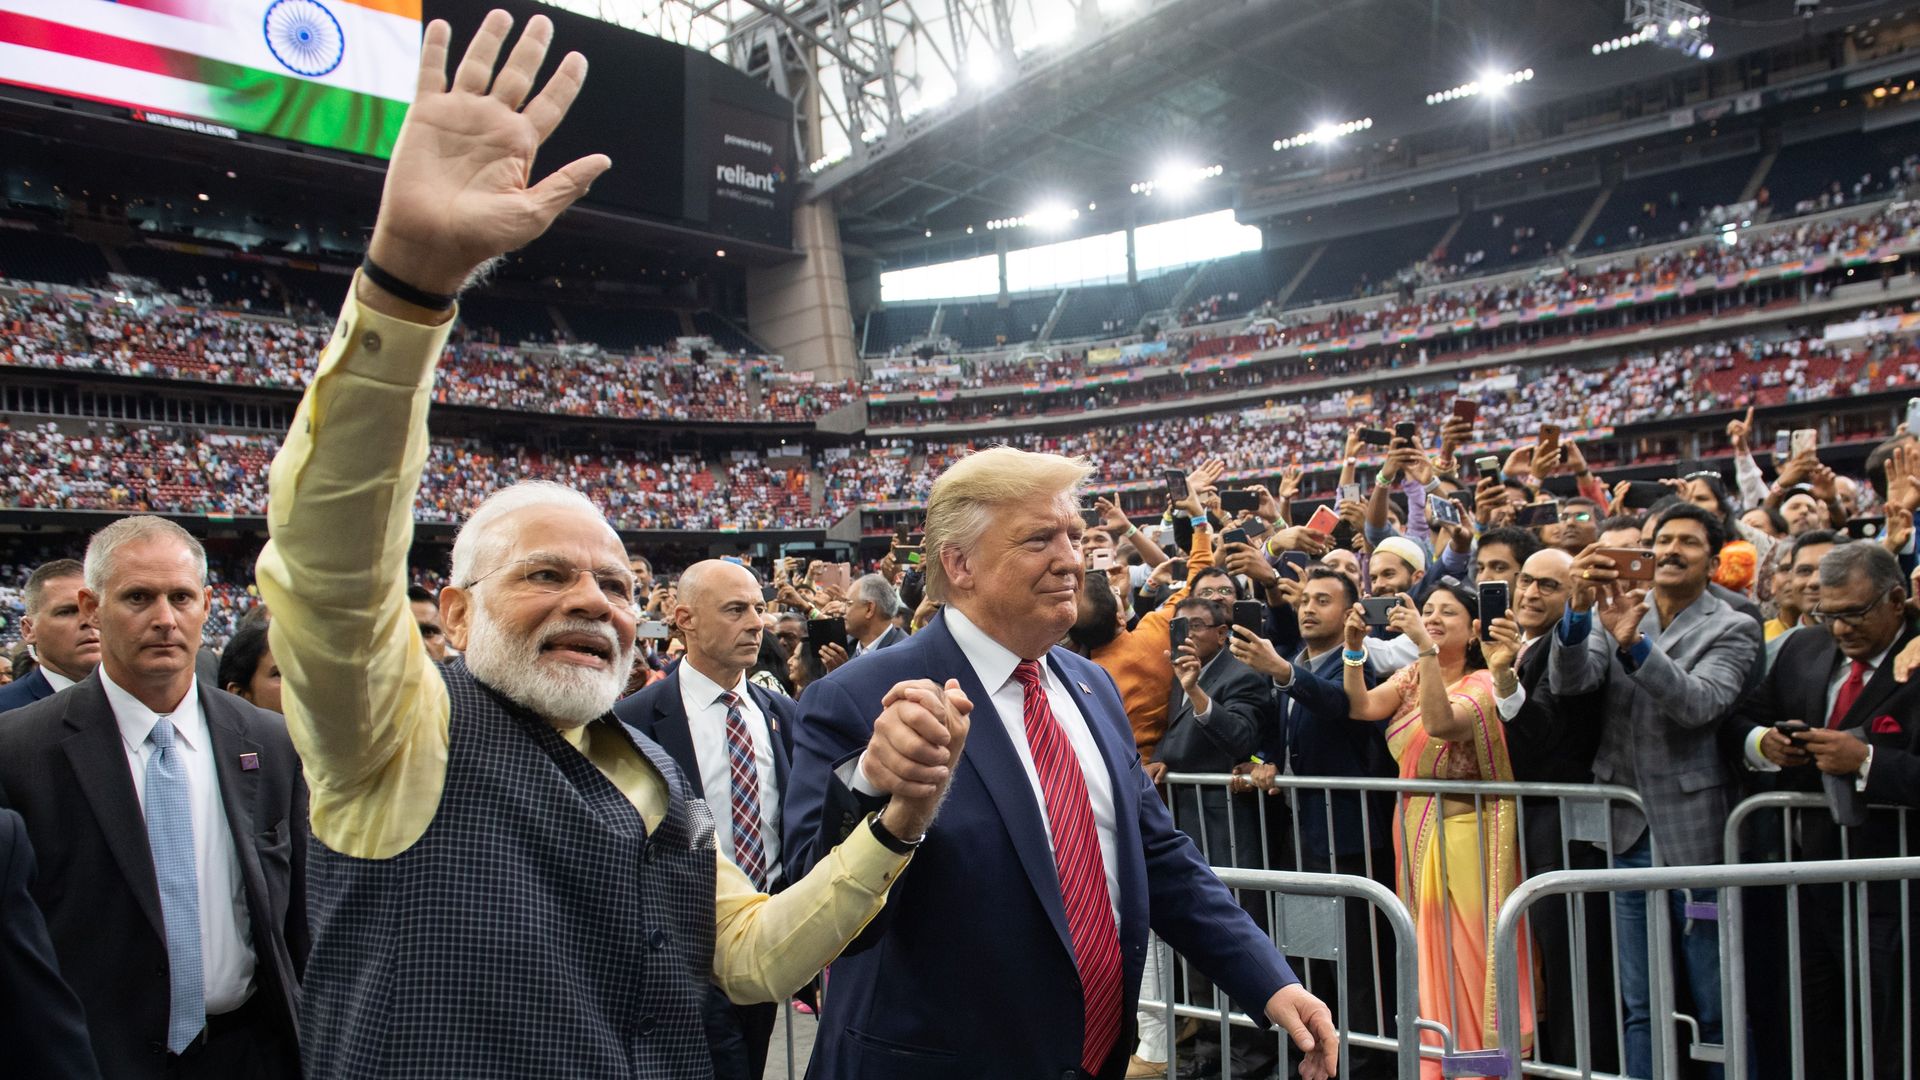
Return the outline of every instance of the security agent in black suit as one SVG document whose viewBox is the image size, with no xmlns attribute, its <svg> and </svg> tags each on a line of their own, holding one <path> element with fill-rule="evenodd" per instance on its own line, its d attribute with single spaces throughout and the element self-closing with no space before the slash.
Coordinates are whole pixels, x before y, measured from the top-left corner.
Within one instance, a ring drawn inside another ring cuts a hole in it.
<svg viewBox="0 0 1920 1080">
<path fill-rule="evenodd" d="M 1920 681 L 1898 682 L 1893 660 L 1917 638 L 1905 615 L 1905 579 L 1895 558 L 1876 543 L 1862 541 L 1838 545 L 1821 559 L 1815 626 L 1792 634 L 1761 684 L 1744 698 L 1727 722 L 1750 768 L 1771 774 L 1777 789 L 1824 793 L 1830 812 L 1796 814 L 1795 859 L 1876 858 L 1901 854 L 1901 815 L 1895 810 L 1868 810 L 1869 803 L 1920 808 Z M 1844 1052 L 1834 1044 L 1850 991 L 1845 978 L 1847 960 L 1860 945 L 1847 939 L 1846 897 L 1838 886 L 1813 886 L 1800 889 L 1803 1026 L 1808 1067 L 1829 1072 Z M 1902 1025 L 1920 1058 L 1920 1022 L 1904 1014 L 1904 973 L 1920 964 L 1920 934 L 1901 934 L 1901 893 L 1920 906 L 1920 892 L 1907 882 L 1868 886 L 1866 931 L 1873 1015 L 1863 1019 L 1874 1034 L 1874 1077 L 1902 1076 Z M 1779 974 L 1779 995 L 1785 995 L 1784 937 L 1775 935 L 1771 969 Z M 1784 733 L 1774 725 L 1796 720 L 1808 726 L 1805 732 Z M 1783 1059 L 1789 1044 L 1781 1037 L 1772 1048 Z"/>
<path fill-rule="evenodd" d="M 16 812 L 0 808 L 0 1046 L 6 1047 L 9 1073 L 28 1077 L 93 1078 L 99 1075 L 80 1002 L 62 978 L 41 912 L 29 893 L 35 876 L 34 856 L 24 823 Z"/>
<path fill-rule="evenodd" d="M 1504 697 L 1516 683 L 1525 698 L 1515 715 L 1504 719 L 1507 744 L 1516 779 L 1521 782 L 1589 784 L 1602 730 L 1601 697 L 1596 693 L 1556 697 L 1549 686 L 1550 638 L 1571 594 L 1571 555 L 1555 547 L 1528 555 L 1517 576 L 1508 619 L 1494 622 L 1496 636 L 1518 646 L 1518 660 L 1506 660 L 1497 647 L 1488 647 L 1489 664 L 1502 660 L 1495 671 L 1496 689 Z M 1557 898 L 1536 905 L 1530 921 L 1540 947 L 1544 1014 L 1539 1029 L 1540 1057 L 1563 1066 L 1577 1063 L 1576 1030 L 1604 1032 L 1614 1029 L 1611 922 L 1605 904 L 1588 901 L 1585 914 L 1586 953 L 1583 960 L 1574 950 L 1575 910 L 1572 898 Z M 1564 842 L 1558 799 L 1522 799 L 1524 867 L 1529 876 L 1553 870 L 1605 868 L 1606 858 L 1593 844 Z M 1590 1039 L 1593 1067 L 1606 1071 L 1617 1069 L 1617 1045 L 1609 1038 Z M 1576 978 L 1586 984 L 1586 1004 L 1582 1012 L 1573 992 Z"/>
<path fill-rule="evenodd" d="M 709 560 L 689 568 L 680 579 L 672 619 L 687 643 L 687 655 L 664 678 L 618 703 L 616 718 L 663 746 L 713 813 L 717 841 L 751 877 L 754 871 L 738 830 L 731 777 L 728 710 L 720 695 L 732 692 L 755 755 L 762 877 L 755 882 L 776 893 L 785 883 L 780 856 L 780 801 L 786 789 L 793 727 L 799 718 L 796 703 L 745 678 L 759 657 L 763 632 L 761 586 L 748 569 L 722 560 Z M 717 1080 L 758 1080 L 762 1075 L 779 1006 L 769 1003 L 735 1006 L 716 987 L 709 987 L 703 1017 Z"/>
<path fill-rule="evenodd" d="M 194 679 L 194 665 L 209 601 L 203 552 L 190 535 L 164 519 L 133 516 L 102 529 L 90 545 L 99 591 L 82 591 L 81 604 L 99 623 L 103 648 L 101 667 L 84 682 L 11 714 L 0 728 L 0 791 L 25 822 L 42 870 L 31 891 L 45 916 L 62 972 L 86 1010 L 95 1055 L 104 1074 L 116 1078 L 275 1078 L 299 1076 L 295 1002 L 306 949 L 304 868 L 307 798 L 299 764 L 281 718 Z M 189 904 L 198 951 L 190 960 L 170 955 L 165 913 Z M 180 827 L 169 806 L 185 806 L 192 819 L 192 864 L 149 839 Z M 203 979 L 173 980 L 174 964 L 198 962 Z M 162 874 L 200 887 L 161 892 Z M 171 746 L 154 733 L 166 723 Z"/>
<path fill-rule="evenodd" d="M 32 704 L 87 677 L 99 663 L 101 650 L 98 629 L 80 613 L 78 594 L 81 588 L 83 568 L 77 560 L 61 559 L 44 563 L 31 572 L 23 588 L 24 612 L 20 625 L 22 640 L 32 647 L 36 665 L 31 672 L 0 688 L 0 714 Z"/>
</svg>

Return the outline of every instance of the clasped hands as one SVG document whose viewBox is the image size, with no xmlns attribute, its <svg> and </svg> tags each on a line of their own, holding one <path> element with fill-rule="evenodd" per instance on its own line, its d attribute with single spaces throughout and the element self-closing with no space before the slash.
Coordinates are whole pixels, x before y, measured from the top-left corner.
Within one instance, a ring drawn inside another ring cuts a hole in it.
<svg viewBox="0 0 1920 1080">
<path fill-rule="evenodd" d="M 935 817 L 960 760 L 968 734 L 972 704 L 955 679 L 949 679 L 944 687 L 928 679 L 897 682 L 882 699 L 882 710 L 858 767 L 868 782 L 891 798 L 880 817 L 889 834 L 912 841 L 924 835 Z"/>
</svg>

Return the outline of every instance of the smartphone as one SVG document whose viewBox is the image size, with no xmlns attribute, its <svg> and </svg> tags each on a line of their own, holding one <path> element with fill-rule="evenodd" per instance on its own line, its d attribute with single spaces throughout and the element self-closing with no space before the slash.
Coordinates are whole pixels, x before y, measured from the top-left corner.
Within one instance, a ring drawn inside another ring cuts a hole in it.
<svg viewBox="0 0 1920 1080">
<path fill-rule="evenodd" d="M 1169 631 L 1170 651 L 1177 656 L 1181 647 L 1187 642 L 1190 626 L 1190 619 L 1185 616 L 1176 616 L 1169 621 Z"/>
<path fill-rule="evenodd" d="M 1844 533 L 1851 538 L 1861 540 L 1876 540 L 1884 533 L 1886 522 L 1885 516 L 1862 516 L 1849 519 L 1844 526 Z"/>
<path fill-rule="evenodd" d="M 1549 452 L 1559 446 L 1562 429 L 1557 424 L 1545 423 L 1539 427 L 1539 445 L 1542 452 Z"/>
<path fill-rule="evenodd" d="M 655 620 L 646 620 L 638 623 L 636 630 L 636 637 L 644 639 L 665 640 L 671 636 L 671 628 L 666 622 Z"/>
<path fill-rule="evenodd" d="M 1452 410 L 1452 417 L 1469 421 L 1477 421 L 1480 407 L 1480 403 L 1476 399 L 1462 398 L 1456 398 L 1453 403 Z"/>
<path fill-rule="evenodd" d="M 1302 580 L 1311 562 L 1310 558 L 1305 552 L 1289 551 L 1281 555 L 1280 566 L 1284 573 L 1287 568 L 1291 568 L 1290 576 L 1296 580 Z"/>
<path fill-rule="evenodd" d="M 1541 502 L 1526 505 L 1519 508 L 1515 520 L 1516 525 L 1523 528 L 1535 528 L 1559 522 L 1559 506 L 1553 502 Z"/>
<path fill-rule="evenodd" d="M 1104 516 L 1097 508 L 1089 506 L 1082 506 L 1081 512 L 1085 525 L 1091 528 L 1103 527 L 1105 521 Z"/>
<path fill-rule="evenodd" d="M 1088 562 L 1087 569 L 1091 572 L 1103 572 L 1111 568 L 1114 563 L 1114 554 L 1112 550 L 1103 548 L 1088 552 Z"/>
<path fill-rule="evenodd" d="M 1497 618 L 1505 618 L 1510 608 L 1510 587 L 1505 581 L 1489 581 L 1478 584 L 1478 601 L 1481 626 L 1480 637 L 1481 641 L 1491 641 L 1491 622 Z"/>
<path fill-rule="evenodd" d="M 1798 456 L 1804 453 L 1812 452 L 1817 446 L 1818 432 L 1814 429 L 1794 429 L 1791 434 L 1789 450 L 1791 456 Z"/>
<path fill-rule="evenodd" d="M 1163 478 L 1169 498 L 1175 501 L 1184 500 L 1190 496 L 1186 474 L 1179 470 L 1163 470 Z"/>
<path fill-rule="evenodd" d="M 1245 528 L 1235 527 L 1224 531 L 1220 536 L 1221 545 L 1234 544 L 1251 545 L 1251 540 Z"/>
<path fill-rule="evenodd" d="M 1443 498 L 1433 498 L 1428 501 L 1428 517 L 1431 522 L 1455 526 L 1463 526 L 1464 520 L 1460 506 L 1452 500 Z"/>
<path fill-rule="evenodd" d="M 1358 434 L 1359 441 L 1364 444 L 1384 447 L 1390 445 L 1393 437 L 1391 433 L 1384 429 L 1368 427 L 1363 427 Z"/>
<path fill-rule="evenodd" d="M 1597 548 L 1594 553 L 1611 559 L 1621 581 L 1651 581 L 1654 575 L 1655 557 L 1651 550 L 1628 548 Z"/>
<path fill-rule="evenodd" d="M 761 591 L 763 602 L 768 603 L 774 602 L 778 594 L 778 588 L 773 585 L 763 585 Z"/>
<path fill-rule="evenodd" d="M 1773 726 L 1775 730 L 1787 738 L 1796 745 L 1800 743 L 1796 737 L 1812 729 L 1804 720 L 1787 720 L 1776 722 Z"/>
<path fill-rule="evenodd" d="M 1401 599 L 1397 596 L 1367 597 L 1361 600 L 1365 621 L 1369 626 L 1382 627 L 1388 625 L 1391 612 L 1401 604 Z"/>
<path fill-rule="evenodd" d="M 1360 501 L 1363 497 L 1361 484 L 1357 483 L 1339 485 L 1337 492 L 1337 500 L 1341 502 L 1350 501 Z"/>
<path fill-rule="evenodd" d="M 1397 422 L 1394 428 L 1394 437 L 1410 442 L 1417 436 L 1417 423 L 1410 421 Z"/>
<path fill-rule="evenodd" d="M 1219 494 L 1222 511 L 1228 513 L 1253 512 L 1257 510 L 1260 501 L 1258 492 L 1239 490 L 1222 489 Z"/>
<path fill-rule="evenodd" d="M 1332 509 L 1324 505 L 1317 508 L 1306 525 L 1308 529 L 1328 535 L 1332 535 L 1337 527 L 1341 522 L 1339 515 Z"/>
<path fill-rule="evenodd" d="M 1240 527 L 1246 534 L 1250 542 L 1259 540 L 1268 535 L 1272 530 L 1272 525 L 1261 518 L 1256 517 L 1249 519 Z"/>
<path fill-rule="evenodd" d="M 825 618 L 821 619 L 809 619 L 807 633 L 809 646 L 816 655 L 828 644 L 838 644 L 844 649 L 848 647 L 849 640 L 844 621 L 840 618 Z"/>
<path fill-rule="evenodd" d="M 1183 557 L 1171 559 L 1171 576 L 1176 586 L 1182 585 L 1187 581 L 1189 574 L 1188 560 Z"/>
<path fill-rule="evenodd" d="M 852 578 L 851 567 L 848 563 L 821 563 L 815 570 L 813 581 L 818 586 L 833 586 L 843 590 L 849 588 Z"/>
<path fill-rule="evenodd" d="M 1476 468 L 1483 477 L 1498 477 L 1501 469 L 1501 460 L 1496 456 L 1492 455 L 1480 456 L 1475 461 Z"/>
<path fill-rule="evenodd" d="M 1674 494 L 1673 488 L 1656 481 L 1630 481 L 1624 496 L 1623 507 L 1629 509 L 1648 509 L 1669 495 Z"/>
<path fill-rule="evenodd" d="M 1789 457 L 1791 432 L 1785 428 L 1776 433 L 1773 451 L 1773 457 L 1778 461 L 1782 461 Z"/>
<path fill-rule="evenodd" d="M 1264 602 L 1256 600 L 1244 600 L 1233 603 L 1233 626 L 1246 628 L 1255 635 L 1260 635 L 1264 628 L 1267 607 Z"/>
<path fill-rule="evenodd" d="M 923 561 L 924 545 L 912 545 L 896 543 L 893 547 L 892 552 L 896 564 L 905 565 L 918 565 Z"/>
</svg>

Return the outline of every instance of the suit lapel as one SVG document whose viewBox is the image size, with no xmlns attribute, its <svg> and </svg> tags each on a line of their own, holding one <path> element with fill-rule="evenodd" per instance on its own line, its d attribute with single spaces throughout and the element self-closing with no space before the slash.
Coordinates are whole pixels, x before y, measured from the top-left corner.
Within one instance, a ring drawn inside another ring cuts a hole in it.
<svg viewBox="0 0 1920 1080">
<path fill-rule="evenodd" d="M 94 814 L 105 839 L 139 905 L 162 940 L 165 936 L 154 868 L 143 815 L 132 782 L 128 757 L 112 710 L 97 673 L 77 686 L 68 701 L 65 719 L 73 733 L 62 742 L 82 792 Z"/>
<path fill-rule="evenodd" d="M 651 730 L 642 732 L 659 744 L 678 765 L 694 795 L 700 798 L 705 798 L 700 768 L 691 738 L 691 718 L 686 714 L 677 667 L 663 682 L 655 706 Z"/>
<path fill-rule="evenodd" d="M 253 740 L 236 708 L 203 686 L 200 693 L 200 704 L 210 737 L 210 749 L 222 803 L 252 911 L 269 912 L 265 879 L 254 840 L 263 762 L 261 746 Z M 249 760 L 254 767 L 244 767 Z"/>
<path fill-rule="evenodd" d="M 787 772 L 789 765 L 789 757 L 784 740 L 792 734 L 782 731 L 780 714 L 772 703 L 772 692 L 747 680 L 748 694 L 754 701 L 763 716 L 774 763 L 776 792 L 784 793 L 787 789 Z"/>
<path fill-rule="evenodd" d="M 1036 796 L 1007 729 L 972 666 L 947 629 L 942 616 L 921 633 L 936 656 L 935 669 L 956 678 L 974 706 L 967 745 L 960 768 L 974 770 L 1003 821 L 1017 857 L 1060 940 L 1071 955 L 1072 945 L 1051 844 L 1036 801 Z"/>
<path fill-rule="evenodd" d="M 55 691 L 40 669 L 36 667 L 28 678 L 29 691 L 32 700 L 37 701 L 53 695 Z"/>
</svg>

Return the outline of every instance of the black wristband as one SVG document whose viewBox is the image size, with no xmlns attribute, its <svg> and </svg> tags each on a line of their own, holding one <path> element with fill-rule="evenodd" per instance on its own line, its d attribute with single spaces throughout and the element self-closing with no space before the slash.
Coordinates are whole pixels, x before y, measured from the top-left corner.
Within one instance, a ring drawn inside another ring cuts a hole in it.
<svg viewBox="0 0 1920 1080">
<path fill-rule="evenodd" d="M 875 838 L 888 850 L 899 855 L 910 855 L 923 842 L 924 837 L 910 841 L 896 837 L 885 827 L 879 814 L 874 814 L 870 820 L 870 829 Z"/>
<path fill-rule="evenodd" d="M 451 309 L 457 300 L 456 295 L 433 293 L 408 284 L 376 264 L 369 254 L 362 259 L 361 271 L 372 283 L 399 299 L 415 306 L 436 311 Z"/>
</svg>

